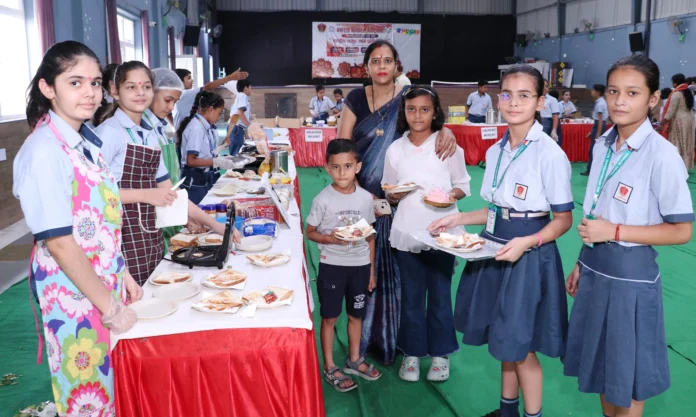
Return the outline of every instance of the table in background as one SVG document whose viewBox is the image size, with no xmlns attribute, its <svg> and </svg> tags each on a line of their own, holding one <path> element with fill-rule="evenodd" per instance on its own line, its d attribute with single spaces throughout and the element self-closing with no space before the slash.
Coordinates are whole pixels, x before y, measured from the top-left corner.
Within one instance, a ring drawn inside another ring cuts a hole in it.
<svg viewBox="0 0 696 417">
<path fill-rule="evenodd" d="M 447 124 L 446 126 L 452 131 L 457 140 L 458 145 L 464 149 L 466 165 L 476 165 L 485 160 L 486 151 L 503 136 L 508 125 L 458 124 Z M 337 135 L 337 128 L 323 128 L 323 142 L 305 142 L 305 128 L 298 129 L 289 129 L 290 141 L 295 152 L 295 161 L 298 167 L 320 167 L 325 165 L 325 152 L 329 141 L 335 139 Z M 590 143 L 586 136 L 591 130 L 592 124 L 564 124 L 562 126 L 563 138 L 562 147 L 571 162 L 587 162 Z M 481 136 L 481 128 L 497 127 L 497 139 L 484 140 Z"/>
<path fill-rule="evenodd" d="M 293 229 L 282 229 L 276 241 L 293 239 L 291 264 L 298 274 L 284 274 L 277 270 L 272 272 L 288 280 L 287 287 L 295 289 L 295 307 L 305 311 L 309 322 L 305 327 L 249 327 L 241 315 L 241 311 L 229 317 L 240 324 L 233 326 L 228 322 L 222 327 L 238 327 L 220 329 L 207 322 L 221 319 L 226 316 L 201 314 L 203 332 L 176 328 L 179 333 L 144 337 L 121 335 L 113 350 L 117 412 L 120 417 L 151 416 L 219 416 L 242 417 L 274 416 L 321 417 L 325 415 L 319 365 L 308 303 L 306 276 L 304 272 L 303 241 L 299 217 L 292 216 Z M 191 302 L 183 299 L 177 312 L 166 318 L 145 322 L 144 326 L 191 326 L 191 320 L 177 315 L 188 313 Z M 275 311 L 258 309 L 256 314 L 286 314 L 290 312 L 282 307 Z M 294 178 L 297 206 L 292 202 L 291 212 L 299 211 L 298 179 Z M 250 276 L 245 292 L 260 286 L 253 284 L 254 276 Z M 197 268 L 192 271 L 195 277 L 205 270 Z M 258 279 L 265 278 L 269 270 L 264 270 Z M 282 247 L 273 245 L 275 250 L 282 251 Z M 293 177 L 294 164 L 290 160 Z M 229 180 L 223 176 L 220 181 L 225 182 Z M 209 194 L 204 201 L 214 198 Z"/>
</svg>

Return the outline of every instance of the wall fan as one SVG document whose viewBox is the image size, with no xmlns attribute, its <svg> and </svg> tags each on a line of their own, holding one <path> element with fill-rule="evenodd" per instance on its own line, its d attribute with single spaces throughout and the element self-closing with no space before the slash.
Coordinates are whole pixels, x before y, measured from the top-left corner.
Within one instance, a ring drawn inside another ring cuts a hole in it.
<svg viewBox="0 0 696 417">
<path fill-rule="evenodd" d="M 682 20 L 673 16 L 669 18 L 669 27 L 672 33 L 679 35 L 679 42 L 684 43 L 687 30 L 685 22 Z"/>
</svg>

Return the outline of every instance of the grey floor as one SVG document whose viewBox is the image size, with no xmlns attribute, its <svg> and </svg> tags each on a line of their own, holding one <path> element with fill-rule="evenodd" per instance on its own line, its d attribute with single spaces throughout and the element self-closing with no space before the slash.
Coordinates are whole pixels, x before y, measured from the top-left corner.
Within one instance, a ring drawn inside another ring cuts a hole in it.
<svg viewBox="0 0 696 417">
<path fill-rule="evenodd" d="M 31 253 L 33 242 L 33 236 L 29 233 L 0 250 L 0 294 L 27 276 L 28 264 Z"/>
</svg>

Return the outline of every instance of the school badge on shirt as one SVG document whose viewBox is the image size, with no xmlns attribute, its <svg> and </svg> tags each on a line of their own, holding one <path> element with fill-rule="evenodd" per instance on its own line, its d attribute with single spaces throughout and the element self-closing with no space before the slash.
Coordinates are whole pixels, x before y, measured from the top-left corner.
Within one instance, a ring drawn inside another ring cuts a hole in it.
<svg viewBox="0 0 696 417">
<path fill-rule="evenodd" d="M 522 200 L 526 200 L 527 193 L 528 189 L 528 186 L 522 184 L 516 183 L 513 195 L 514 197 Z"/>
<path fill-rule="evenodd" d="M 619 182 L 619 183 L 614 195 L 614 198 L 626 204 L 627 204 L 630 198 L 630 196 L 634 188 L 623 183 Z"/>
</svg>

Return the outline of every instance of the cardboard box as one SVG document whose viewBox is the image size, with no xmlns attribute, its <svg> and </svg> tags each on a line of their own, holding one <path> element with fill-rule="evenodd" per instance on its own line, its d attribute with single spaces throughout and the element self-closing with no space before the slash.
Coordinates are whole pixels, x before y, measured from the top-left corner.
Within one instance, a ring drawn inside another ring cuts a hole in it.
<svg viewBox="0 0 696 417">
<path fill-rule="evenodd" d="M 278 121 L 278 126 L 276 127 L 285 128 L 299 128 L 301 127 L 301 123 L 299 119 L 287 118 L 279 118 Z"/>
<path fill-rule="evenodd" d="M 272 128 L 276 127 L 276 119 L 274 118 L 257 118 L 256 121 L 260 123 L 265 127 Z"/>
</svg>

